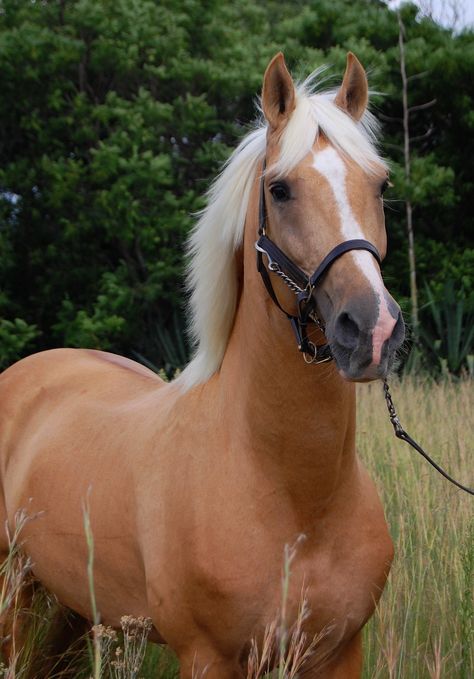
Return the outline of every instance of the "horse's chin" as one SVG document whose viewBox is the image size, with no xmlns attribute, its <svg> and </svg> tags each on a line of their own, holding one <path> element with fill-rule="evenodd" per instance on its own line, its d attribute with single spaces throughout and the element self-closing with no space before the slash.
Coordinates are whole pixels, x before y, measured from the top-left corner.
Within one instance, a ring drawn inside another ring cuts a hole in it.
<svg viewBox="0 0 474 679">
<path fill-rule="evenodd" d="M 338 372 L 345 381 L 365 383 L 373 381 L 386 379 L 393 369 L 395 361 L 395 354 L 385 355 L 380 363 L 368 362 L 368 360 L 358 361 L 356 356 L 349 354 L 345 350 L 339 351 L 337 347 L 332 347 L 332 350 Z"/>
<path fill-rule="evenodd" d="M 337 369 L 342 378 L 346 381 L 356 383 L 365 383 L 375 381 L 379 379 L 384 379 L 385 375 L 377 376 L 349 376 L 342 370 Z"/>
</svg>

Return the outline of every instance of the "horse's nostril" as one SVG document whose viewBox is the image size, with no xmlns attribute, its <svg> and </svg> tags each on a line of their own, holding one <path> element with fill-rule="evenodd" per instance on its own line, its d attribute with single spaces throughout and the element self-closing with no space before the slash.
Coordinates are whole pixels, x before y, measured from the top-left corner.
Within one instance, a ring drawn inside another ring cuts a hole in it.
<svg viewBox="0 0 474 679">
<path fill-rule="evenodd" d="M 356 323 L 348 312 L 341 312 L 336 320 L 335 327 L 335 334 L 339 343 L 349 349 L 354 349 L 357 347 L 359 336 L 359 328 L 357 323 Z"/>
</svg>

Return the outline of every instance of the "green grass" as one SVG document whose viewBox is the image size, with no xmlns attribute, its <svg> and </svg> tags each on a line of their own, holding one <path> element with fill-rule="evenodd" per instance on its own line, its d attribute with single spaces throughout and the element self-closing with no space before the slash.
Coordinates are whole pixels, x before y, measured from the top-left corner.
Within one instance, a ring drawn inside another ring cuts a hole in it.
<svg viewBox="0 0 474 679">
<path fill-rule="evenodd" d="M 472 498 L 451 486 L 414 451 L 394 437 L 385 408 L 381 384 L 360 385 L 358 392 L 358 449 L 379 489 L 395 546 L 396 554 L 389 581 L 376 613 L 364 630 L 365 665 L 363 679 L 467 679 L 474 676 L 474 650 L 473 638 L 474 610 L 472 592 L 474 577 L 474 507 Z M 438 383 L 408 378 L 401 382 L 393 381 L 392 392 L 403 426 L 452 474 L 468 485 L 472 482 L 472 470 L 474 393 L 472 381 L 445 381 Z M 26 679 L 28 663 L 35 648 L 47 638 L 46 626 L 53 620 L 51 599 L 42 595 L 31 615 L 32 623 L 28 647 L 16 663 L 16 668 L 5 669 L 3 676 L 13 679 Z M 171 651 L 149 644 L 139 676 L 145 679 L 177 679 L 179 669 Z M 81 658 L 72 658 L 74 669 L 63 675 L 51 673 L 49 678 L 64 676 L 87 679 L 94 675 L 94 646 L 90 638 Z M 114 679 L 133 679 L 135 675 L 122 665 L 110 666 L 105 658 L 102 676 Z M 120 636 L 109 645 L 113 661 L 116 647 L 124 648 L 124 638 Z M 17 583 L 18 577 L 12 572 L 10 582 Z"/>
</svg>

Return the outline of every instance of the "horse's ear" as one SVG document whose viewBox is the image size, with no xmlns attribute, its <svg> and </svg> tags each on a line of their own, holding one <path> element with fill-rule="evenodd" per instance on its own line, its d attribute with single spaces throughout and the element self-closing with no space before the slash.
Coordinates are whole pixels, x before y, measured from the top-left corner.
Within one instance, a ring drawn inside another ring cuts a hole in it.
<svg viewBox="0 0 474 679">
<path fill-rule="evenodd" d="M 267 67 L 264 77 L 262 95 L 262 107 L 264 115 L 271 129 L 276 129 L 286 123 L 294 109 L 296 104 L 296 97 L 294 84 L 290 74 L 286 66 L 283 54 L 280 52 L 273 57 Z"/>
<path fill-rule="evenodd" d="M 349 113 L 350 116 L 357 121 L 361 118 L 367 107 L 368 101 L 368 85 L 366 73 L 360 62 L 352 52 L 348 52 L 347 59 L 346 68 L 342 84 L 335 97 L 335 102 L 337 106 Z"/>
</svg>

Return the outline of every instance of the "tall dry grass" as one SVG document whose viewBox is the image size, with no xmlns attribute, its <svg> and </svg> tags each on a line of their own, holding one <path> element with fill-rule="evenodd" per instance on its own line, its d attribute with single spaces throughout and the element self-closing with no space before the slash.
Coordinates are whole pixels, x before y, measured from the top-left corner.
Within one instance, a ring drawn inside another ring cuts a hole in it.
<svg viewBox="0 0 474 679">
<path fill-rule="evenodd" d="M 358 392 L 358 449 L 379 490 L 395 545 L 396 554 L 390 577 L 376 614 L 365 630 L 365 664 L 364 679 L 466 679 L 474 677 L 474 611 L 472 586 L 474 582 L 474 499 L 457 489 L 445 480 L 406 444 L 394 438 L 379 384 L 360 385 Z M 473 485 L 474 430 L 473 425 L 474 401 L 473 382 L 468 380 L 456 382 L 447 380 L 437 384 L 428 380 L 409 378 L 394 382 L 391 390 L 403 427 L 453 475 L 467 485 Z"/>
<path fill-rule="evenodd" d="M 387 415 L 380 384 L 360 385 L 358 393 L 358 449 L 380 492 L 395 545 L 396 555 L 390 578 L 376 613 L 365 629 L 365 658 L 364 679 L 471 679 L 474 675 L 474 609 L 472 591 L 474 576 L 474 507 L 472 499 L 441 478 L 418 454 L 394 437 Z M 472 470 L 474 394 L 471 381 L 437 383 L 408 377 L 401 382 L 393 381 L 392 392 L 403 426 L 455 476 L 465 483 L 472 483 Z M 178 679 L 178 666 L 171 653 L 150 644 L 145 655 L 145 644 L 149 621 L 125 617 L 122 634 L 99 625 L 83 641 L 83 649 L 75 656 L 71 652 L 70 670 L 53 670 L 68 663 L 51 664 L 53 671 L 37 677 L 87 679 L 92 676 L 114 679 Z M 269 657 L 280 657 L 280 668 L 271 676 L 281 679 L 297 676 L 301 658 L 308 646 L 316 648 L 319 639 L 305 639 L 301 623 L 308 611 L 302 595 L 301 621 L 288 630 L 285 625 L 285 593 L 291 573 L 292 553 L 290 548 L 284 559 L 282 583 L 282 608 L 280 618 L 269 625 L 263 653 L 254 647 L 250 660 L 248 676 L 253 679 L 266 675 Z M 43 603 L 32 617 L 33 625 L 26 652 L 18 655 L 13 666 L 0 668 L 0 678 L 17 679 L 27 678 L 35 645 L 42 645 L 53 617 L 46 609 L 54 607 L 51 598 L 43 598 Z M 2 567 L 9 576 L 10 590 L 3 588 L 0 598 L 0 608 L 17 597 L 22 580 L 27 574 L 30 565 L 15 559 L 22 558 L 18 548 L 20 531 L 15 531 L 12 540 L 13 557 Z M 102 656 L 97 664 L 97 648 Z"/>
</svg>

